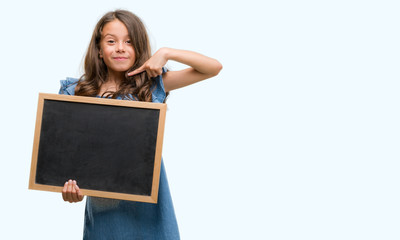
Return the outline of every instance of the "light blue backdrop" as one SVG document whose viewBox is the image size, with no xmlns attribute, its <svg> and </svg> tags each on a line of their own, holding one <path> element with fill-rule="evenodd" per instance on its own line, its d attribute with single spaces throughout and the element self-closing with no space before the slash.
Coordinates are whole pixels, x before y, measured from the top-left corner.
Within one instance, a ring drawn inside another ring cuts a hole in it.
<svg viewBox="0 0 400 240">
<path fill-rule="evenodd" d="M 84 204 L 69 204 L 62 201 L 61 194 L 28 190 L 28 183 L 38 92 L 57 93 L 60 79 L 80 76 L 80 66 L 95 23 L 106 11 L 123 8 L 133 11 L 143 19 L 149 30 L 154 50 L 164 46 L 197 51 L 220 60 L 224 68 L 216 78 L 170 93 L 163 153 L 181 233 L 183 239 L 303 239 L 307 240 L 348 239 L 400 239 L 399 149 L 400 139 L 399 116 L 400 64 L 399 1 L 310 1 L 210 1 L 42 1 L 34 1 L 0 2 L 1 90 L 1 156 L 0 173 L 1 195 L 1 239 L 80 239 L 82 235 Z M 182 69 L 182 65 L 170 62 L 170 69 Z"/>
</svg>

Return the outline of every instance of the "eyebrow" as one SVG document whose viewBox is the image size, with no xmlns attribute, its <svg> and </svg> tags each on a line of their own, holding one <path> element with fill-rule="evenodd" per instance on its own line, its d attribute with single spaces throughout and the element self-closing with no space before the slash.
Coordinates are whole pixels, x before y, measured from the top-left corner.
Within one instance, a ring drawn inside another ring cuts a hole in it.
<svg viewBox="0 0 400 240">
<path fill-rule="evenodd" d="M 109 33 L 103 36 L 104 38 L 108 36 L 117 37 L 116 35 Z M 124 37 L 124 38 L 127 37 L 129 38 L 131 36 L 127 35 L 125 36 Z"/>
<path fill-rule="evenodd" d="M 111 34 L 107 33 L 109 34 L 107 34 L 102 37 L 105 37 L 109 35 L 109 36 L 116 37 L 115 35 Z"/>
</svg>

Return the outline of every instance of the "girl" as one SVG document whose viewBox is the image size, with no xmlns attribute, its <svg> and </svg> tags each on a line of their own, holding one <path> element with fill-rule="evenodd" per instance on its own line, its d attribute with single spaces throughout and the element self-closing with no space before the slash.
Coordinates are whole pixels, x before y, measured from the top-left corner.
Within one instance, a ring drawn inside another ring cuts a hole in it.
<svg viewBox="0 0 400 240">
<path fill-rule="evenodd" d="M 132 13 L 124 10 L 118 10 L 106 14 L 99 20 L 93 33 L 84 62 L 84 74 L 79 80 L 70 78 L 61 82 L 60 94 L 112 98 L 153 102 L 164 102 L 169 91 L 180 88 L 217 75 L 222 68 L 221 64 L 216 60 L 194 52 L 161 47 L 152 57 L 146 29 L 140 19 Z M 87 197 L 85 213 L 84 239 L 158 239 L 179 239 L 179 233 L 164 167 L 162 162 L 160 176 L 158 204 L 153 204 L 92 197 Z M 70 180 L 65 183 L 62 193 L 63 201 L 74 202 L 82 201 L 83 197 L 75 180 Z M 189 68 L 179 71 L 166 71 L 164 67 L 168 60 L 173 60 L 188 65 Z"/>
</svg>

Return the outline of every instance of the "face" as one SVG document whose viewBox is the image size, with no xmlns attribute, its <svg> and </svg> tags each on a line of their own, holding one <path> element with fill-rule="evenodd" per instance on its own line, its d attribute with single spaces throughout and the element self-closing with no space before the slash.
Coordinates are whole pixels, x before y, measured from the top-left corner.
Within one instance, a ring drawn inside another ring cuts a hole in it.
<svg viewBox="0 0 400 240">
<path fill-rule="evenodd" d="M 104 61 L 108 69 L 108 73 L 111 75 L 119 75 L 123 74 L 134 64 L 135 60 L 135 53 L 126 27 L 120 20 L 114 20 L 104 25 L 102 32 L 100 44 L 100 56 Z"/>
</svg>

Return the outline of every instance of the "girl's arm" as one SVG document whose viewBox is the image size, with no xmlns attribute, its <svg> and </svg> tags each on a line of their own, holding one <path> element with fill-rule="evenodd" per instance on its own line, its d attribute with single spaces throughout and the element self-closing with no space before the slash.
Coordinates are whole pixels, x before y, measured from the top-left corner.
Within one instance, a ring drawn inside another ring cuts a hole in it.
<svg viewBox="0 0 400 240">
<path fill-rule="evenodd" d="M 168 71 L 163 75 L 164 87 L 167 92 L 176 89 L 187 86 L 200 81 L 214 76 L 218 74 L 222 68 L 222 65 L 216 60 L 198 53 L 190 51 L 167 48 L 161 48 L 147 61 L 142 66 L 127 74 L 130 76 L 146 71 L 150 77 L 155 77 L 162 74 L 162 67 L 170 60 L 176 61 L 190 66 L 190 68 L 178 71 Z"/>
</svg>

